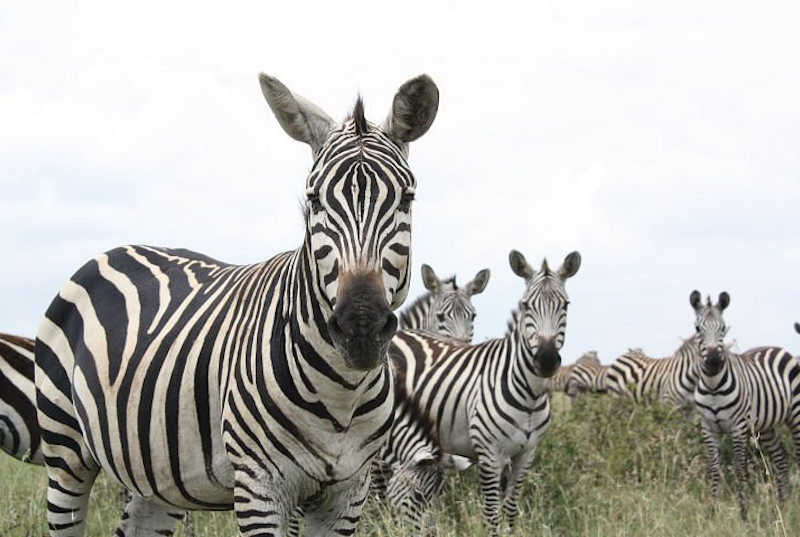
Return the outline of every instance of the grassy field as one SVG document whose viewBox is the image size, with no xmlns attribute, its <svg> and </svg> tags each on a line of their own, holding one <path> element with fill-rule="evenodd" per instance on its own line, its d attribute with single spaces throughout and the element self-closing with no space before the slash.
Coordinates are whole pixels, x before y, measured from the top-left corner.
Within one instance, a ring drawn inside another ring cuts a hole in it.
<svg viewBox="0 0 800 537">
<path fill-rule="evenodd" d="M 557 394 L 554 399 L 554 422 L 537 455 L 537 463 L 522 497 L 520 519 L 514 535 L 663 536 L 686 535 L 730 537 L 734 535 L 797 535 L 800 531 L 800 489 L 797 466 L 792 467 L 792 494 L 783 506 L 778 505 L 758 452 L 752 457 L 749 521 L 739 520 L 732 473 L 728 468 L 723 485 L 723 497 L 712 516 L 705 480 L 705 461 L 695 416 L 669 412 L 666 408 L 636 406 L 629 402 L 590 396 L 571 404 Z M 43 470 L 0 456 L 0 536 L 46 536 L 45 511 L 45 478 Z M 435 512 L 440 535 L 464 537 L 485 535 L 481 515 L 481 504 L 475 472 L 471 470 L 452 478 L 452 488 Z M 120 508 L 118 487 L 101 476 L 93 492 L 89 536 L 110 536 L 117 523 Z M 377 506 L 368 507 L 358 535 L 380 537 L 410 534 Z M 197 537 L 236 535 L 232 513 L 197 513 L 193 530 Z"/>
</svg>

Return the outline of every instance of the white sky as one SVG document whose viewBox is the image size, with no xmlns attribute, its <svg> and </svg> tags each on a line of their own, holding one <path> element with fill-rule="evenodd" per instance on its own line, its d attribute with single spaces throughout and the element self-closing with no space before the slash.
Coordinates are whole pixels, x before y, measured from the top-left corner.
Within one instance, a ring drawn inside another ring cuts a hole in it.
<svg viewBox="0 0 800 537">
<path fill-rule="evenodd" d="M 5 0 L 0 9 L 0 331 L 33 336 L 43 312 L 64 281 L 91 256 L 120 244 L 137 243 L 189 248 L 228 262 L 251 263 L 298 246 L 303 237 L 299 202 L 311 162 L 309 149 L 284 134 L 261 96 L 256 73 L 265 70 L 339 119 L 344 117 L 361 91 L 370 120 L 381 121 L 399 84 L 424 71 L 440 85 L 440 112 L 429 133 L 411 146 L 410 162 L 418 180 L 413 229 L 414 296 L 422 292 L 419 263 L 429 262 L 441 277 L 455 273 L 462 284 L 487 266 L 493 273 L 485 294 L 477 296 L 476 341 L 501 335 L 524 286 L 508 267 L 508 250 L 518 248 L 537 267 L 544 256 L 556 267 L 572 249 L 582 252 L 582 269 L 568 284 L 571 302 L 564 358 L 567 363 L 591 348 L 606 362 L 633 345 L 655 356 L 669 355 L 694 328 L 688 296 L 695 287 L 705 295 L 728 291 L 732 298 L 726 317 L 740 349 L 769 343 L 800 351 L 800 338 L 791 328 L 800 317 L 800 7 L 797 1 L 752 2 L 636 1 L 468 2 L 284 2 L 138 2 Z"/>
</svg>

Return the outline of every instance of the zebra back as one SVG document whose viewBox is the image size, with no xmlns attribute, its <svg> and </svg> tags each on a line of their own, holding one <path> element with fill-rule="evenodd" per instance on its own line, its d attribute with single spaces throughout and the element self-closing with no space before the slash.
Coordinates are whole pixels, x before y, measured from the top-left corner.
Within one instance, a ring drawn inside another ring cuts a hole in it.
<svg viewBox="0 0 800 537">
<path fill-rule="evenodd" d="M 34 373 L 34 340 L 23 337 L 0 333 L 0 449 L 17 459 L 37 465 L 44 465 L 44 458 L 41 450 L 40 431 L 36 415 Z"/>
<path fill-rule="evenodd" d="M 575 363 L 567 365 L 562 365 L 550 379 L 548 379 L 547 388 L 549 392 L 566 392 L 571 381 L 572 376 L 580 364 L 599 364 L 596 351 L 588 351 L 579 358 Z"/>
<path fill-rule="evenodd" d="M 572 370 L 566 389 L 567 393 L 571 398 L 586 392 L 599 393 L 604 393 L 607 391 L 606 382 L 608 367 L 601 364 L 594 352 L 594 359 L 579 361 Z"/>
</svg>

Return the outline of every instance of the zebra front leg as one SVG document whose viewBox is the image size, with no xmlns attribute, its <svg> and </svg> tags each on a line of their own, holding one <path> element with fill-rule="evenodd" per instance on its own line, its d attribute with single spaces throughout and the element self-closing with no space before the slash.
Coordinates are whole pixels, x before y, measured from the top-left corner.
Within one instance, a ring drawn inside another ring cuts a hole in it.
<svg viewBox="0 0 800 537">
<path fill-rule="evenodd" d="M 502 472 L 503 468 L 495 456 L 478 457 L 478 465 L 481 488 L 484 500 L 484 517 L 489 530 L 489 534 L 496 537 L 499 533 L 499 526 L 501 514 L 500 506 L 502 489 L 501 484 Z"/>
<path fill-rule="evenodd" d="M 704 423 L 701 429 L 703 442 L 706 449 L 707 461 L 707 476 L 709 484 L 710 494 L 710 500 L 709 515 L 713 515 L 715 508 L 715 504 L 719 498 L 719 485 L 721 476 L 720 467 L 720 450 L 719 433 L 712 430 Z"/>
<path fill-rule="evenodd" d="M 179 523 L 184 518 L 186 511 L 173 507 L 169 507 L 151 502 L 141 497 L 133 495 L 131 500 L 126 504 L 122 519 L 115 533 L 115 537 L 134 536 L 138 537 L 153 536 L 168 536 L 173 534 Z"/>
<path fill-rule="evenodd" d="M 776 431 L 773 430 L 760 434 L 759 443 L 763 451 L 771 462 L 771 465 L 774 469 L 774 477 L 778 501 L 781 503 L 785 501 L 788 478 L 789 465 L 787 452 L 783 444 Z"/>
<path fill-rule="evenodd" d="M 532 449 L 520 455 L 513 461 L 510 474 L 507 482 L 503 504 L 503 510 L 510 530 L 513 531 L 515 523 L 519 513 L 518 504 L 518 500 L 524 483 L 534 459 L 535 450 Z"/>
<path fill-rule="evenodd" d="M 313 508 L 304 506 L 305 516 L 306 535 L 313 536 L 344 535 L 355 535 L 363 508 L 369 494 L 369 471 L 366 467 L 361 475 L 356 477 L 356 484 L 343 488 L 336 486 L 323 492 L 319 500 L 314 502 Z"/>
<path fill-rule="evenodd" d="M 240 466 L 235 473 L 234 508 L 236 515 L 239 533 L 240 537 L 283 537 L 285 533 L 294 506 L 288 505 L 277 496 L 277 487 L 269 488 L 269 478 L 244 466 Z"/>
<path fill-rule="evenodd" d="M 746 427 L 742 427 L 732 432 L 732 438 L 734 462 L 734 468 L 737 481 L 737 493 L 740 509 L 740 515 L 742 520 L 747 520 L 747 511 L 746 498 L 748 486 L 747 449 L 748 432 Z"/>
</svg>

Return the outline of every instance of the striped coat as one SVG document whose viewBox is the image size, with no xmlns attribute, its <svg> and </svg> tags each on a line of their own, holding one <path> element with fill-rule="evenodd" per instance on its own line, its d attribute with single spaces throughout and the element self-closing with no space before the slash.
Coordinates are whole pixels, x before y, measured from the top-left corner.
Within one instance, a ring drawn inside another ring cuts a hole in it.
<svg viewBox="0 0 800 537">
<path fill-rule="evenodd" d="M 0 449 L 17 459 L 39 465 L 44 465 L 44 458 L 41 450 L 40 433 L 36 415 L 34 375 L 34 340 L 13 335 L 0 333 Z"/>
<path fill-rule="evenodd" d="M 306 183 L 305 236 L 300 248 L 252 265 L 230 265 L 187 250 L 135 246 L 118 248 L 91 260 L 66 283 L 51 305 L 39 330 L 35 349 L 37 402 L 48 474 L 48 522 L 53 536 L 79 536 L 84 532 L 90 485 L 101 468 L 133 493 L 116 535 L 148 533 L 171 534 L 185 509 L 236 509 L 240 535 L 283 535 L 297 509 L 305 513 L 306 530 L 311 535 L 353 534 L 367 495 L 370 463 L 389 431 L 393 410 L 393 383 L 385 353 L 396 327 L 395 310 L 407 296 L 412 199 L 416 182 L 406 162 L 408 143 L 422 135 L 434 120 L 439 91 L 426 75 L 410 80 L 399 89 L 386 122 L 379 127 L 366 122 L 360 99 L 349 120 L 340 124 L 272 77 L 261 75 L 262 91 L 283 128 L 294 138 L 310 144 L 316 158 Z"/>
</svg>

